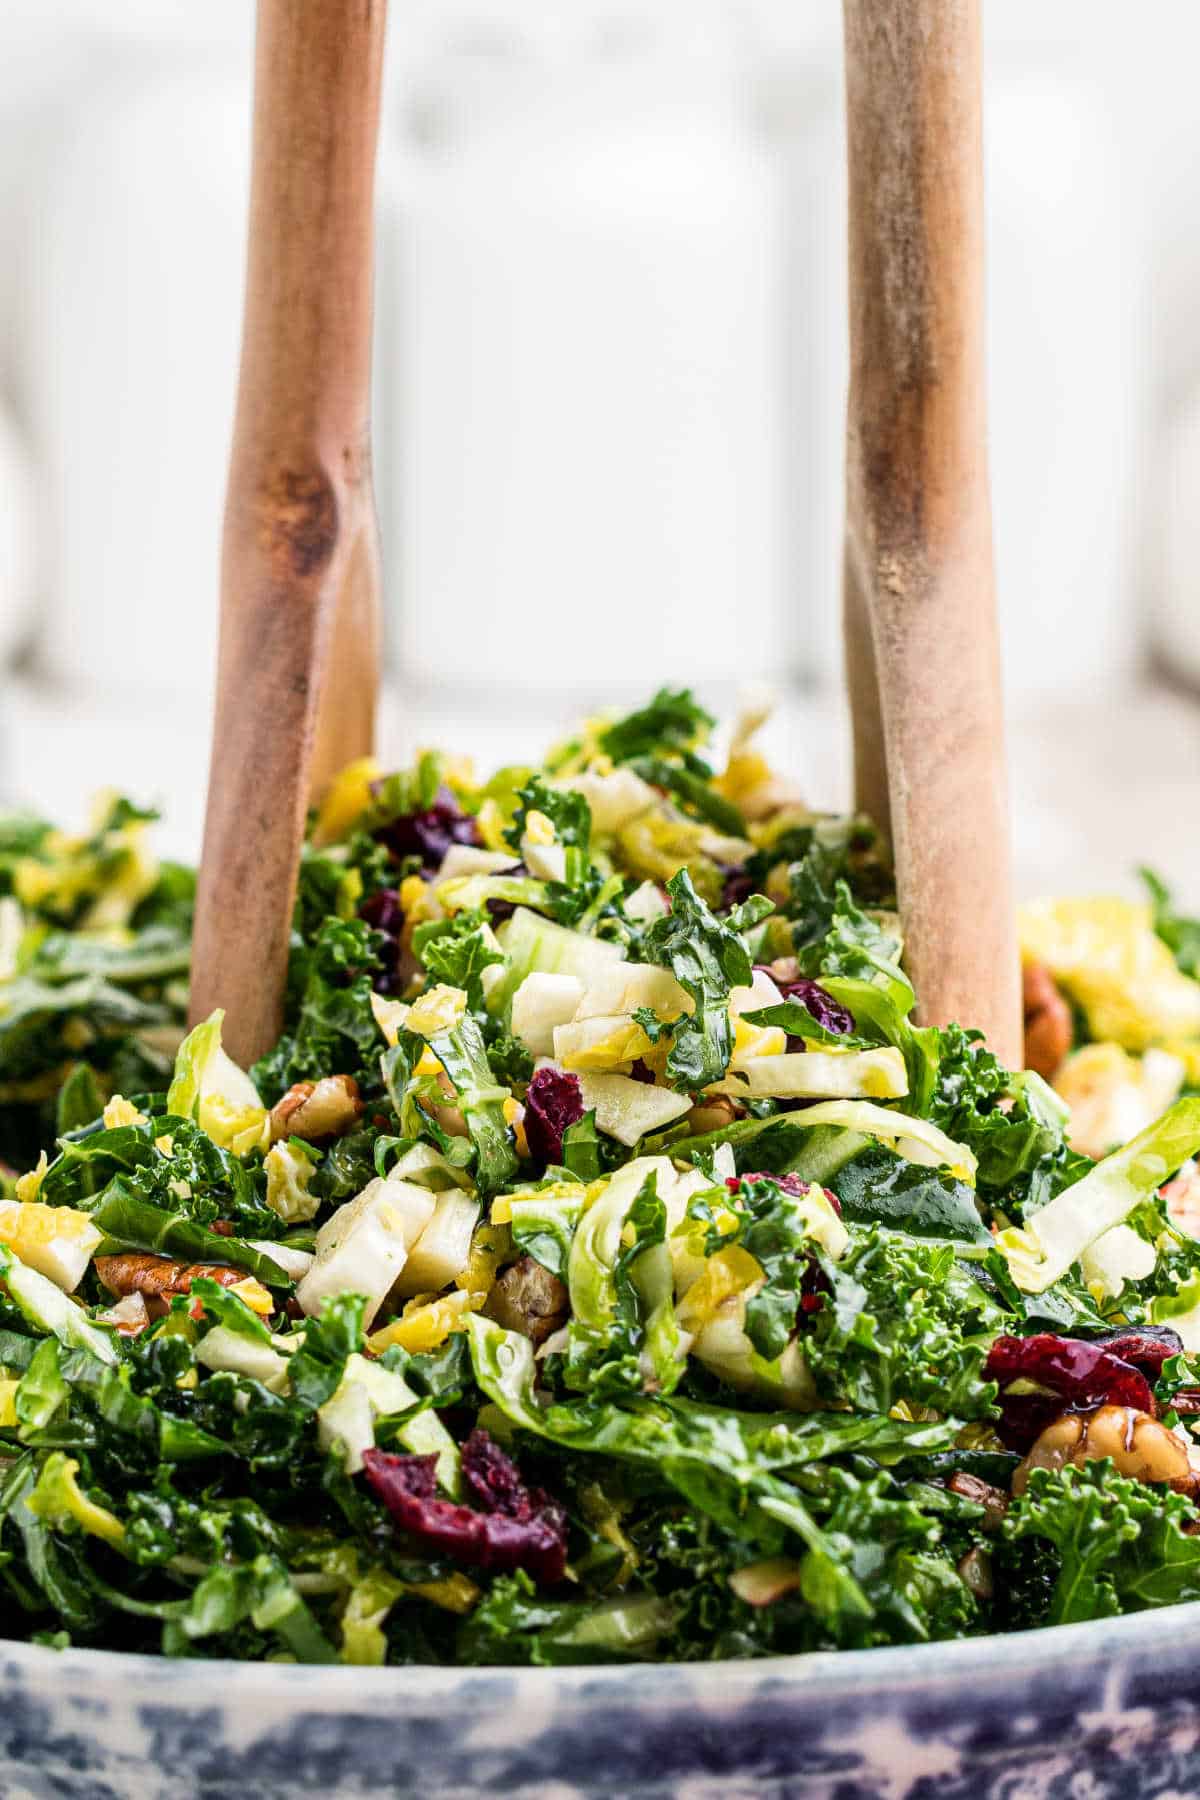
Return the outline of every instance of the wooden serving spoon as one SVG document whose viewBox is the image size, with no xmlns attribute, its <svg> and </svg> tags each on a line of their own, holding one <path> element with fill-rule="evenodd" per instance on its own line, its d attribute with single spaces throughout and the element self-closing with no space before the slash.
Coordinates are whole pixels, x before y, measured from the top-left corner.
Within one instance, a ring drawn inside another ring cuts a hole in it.
<svg viewBox="0 0 1200 1800">
<path fill-rule="evenodd" d="M 1003 717 L 994 596 L 984 386 L 980 0 L 844 0 L 849 179 L 850 388 L 847 415 L 845 601 L 846 656 L 854 735 L 856 803 L 887 830 L 893 843 L 907 960 L 926 1021 L 980 1026 L 1002 1062 L 1022 1064 L 1019 977 L 1010 871 Z"/>
<path fill-rule="evenodd" d="M 386 0 L 259 0 L 249 239 L 241 368 L 225 521 L 217 698 L 194 942 L 191 1013 L 194 1022 L 226 1003 L 225 1045 L 245 1065 L 269 1048 L 280 1032 L 291 915 L 307 806 L 339 766 L 372 748 L 378 683 L 379 581 L 369 422 L 374 221 L 373 192 Z"/>
<path fill-rule="evenodd" d="M 847 432 L 846 631 L 859 801 L 892 835 L 909 961 L 927 1019 L 978 1022 L 1004 1061 L 1020 1061 L 1018 985 L 1008 860 L 1003 738 L 992 576 L 983 387 L 979 0 L 844 0 L 849 131 L 851 380 Z M 370 748 L 377 681 L 378 585 L 368 434 L 373 177 L 384 22 L 384 0 L 259 0 L 253 178 L 243 357 L 226 522 L 218 699 L 193 961 L 193 1019 L 232 998 L 226 1041 L 235 1058 L 248 1064 L 278 1035 L 300 844 L 309 793 L 343 761 Z"/>
</svg>

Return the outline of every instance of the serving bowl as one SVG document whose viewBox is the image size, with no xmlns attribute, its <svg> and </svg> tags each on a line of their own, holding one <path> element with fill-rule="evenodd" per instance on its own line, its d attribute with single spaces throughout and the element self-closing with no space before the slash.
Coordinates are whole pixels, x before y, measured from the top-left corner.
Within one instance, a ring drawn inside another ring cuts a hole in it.
<svg viewBox="0 0 1200 1800">
<path fill-rule="evenodd" d="M 1158 1612 L 1025 1634 L 917 1647 L 716 1664 L 559 1669 L 355 1669 L 168 1659 L 10 1644 L 0 1654 L 0 1792 L 9 1800 L 147 1800 L 186 1795 L 199 1800 L 280 1800 L 405 1795 L 441 1800 L 899 1800 L 1184 1800 L 1200 1791 L 1200 1602 Z"/>
</svg>

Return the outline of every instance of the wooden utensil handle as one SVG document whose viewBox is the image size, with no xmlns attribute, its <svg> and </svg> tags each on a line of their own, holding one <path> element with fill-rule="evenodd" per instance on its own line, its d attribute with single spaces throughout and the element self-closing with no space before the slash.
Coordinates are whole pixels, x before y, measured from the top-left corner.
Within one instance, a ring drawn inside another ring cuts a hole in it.
<svg viewBox="0 0 1200 1800">
<path fill-rule="evenodd" d="M 244 1064 L 262 1053 L 278 1035 L 300 845 L 313 780 L 372 744 L 377 680 L 378 570 L 369 427 L 375 160 L 385 17 L 385 0 L 258 0 L 252 181 L 242 357 L 225 522 L 217 704 L 195 934 L 191 1012 L 194 1020 L 225 1004 L 227 1047 Z"/>
<path fill-rule="evenodd" d="M 1010 876 L 1002 704 L 995 615 L 985 417 L 980 12 L 978 0 L 844 0 L 849 168 L 849 293 L 851 364 L 847 428 L 847 629 L 859 803 L 877 813 L 892 836 L 909 965 L 926 1020 L 980 1026 L 1001 1059 L 1019 1066 L 1021 1055 L 1018 973 Z"/>
</svg>

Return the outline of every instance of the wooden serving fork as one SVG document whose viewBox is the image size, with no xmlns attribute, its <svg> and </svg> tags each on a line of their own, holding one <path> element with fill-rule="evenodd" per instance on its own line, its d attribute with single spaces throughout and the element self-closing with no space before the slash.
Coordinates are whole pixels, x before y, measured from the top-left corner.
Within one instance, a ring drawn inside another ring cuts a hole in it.
<svg viewBox="0 0 1200 1800">
<path fill-rule="evenodd" d="M 379 582 L 369 423 L 374 224 L 373 195 L 386 0 L 258 0 L 251 202 L 242 357 L 225 522 L 217 699 L 195 929 L 191 1011 L 193 1021 L 226 1004 L 225 1042 L 235 1059 L 248 1065 L 279 1035 L 298 864 L 309 799 L 343 763 L 372 749 L 379 675 Z"/>
<path fill-rule="evenodd" d="M 1019 1068 L 1022 1060 L 1019 972 L 1010 871 L 1004 733 L 994 593 L 985 411 L 980 0 L 844 0 L 849 179 L 849 295 L 851 364 L 846 447 L 845 639 L 854 740 L 856 803 L 891 836 L 908 963 L 925 1021 L 978 1026 L 1002 1062 Z"/>
<path fill-rule="evenodd" d="M 844 0 L 850 189 L 851 377 L 847 429 L 846 635 L 858 802 L 893 839 L 908 959 L 926 1020 L 981 1025 L 1003 1061 L 1020 1064 L 1020 1014 L 1008 853 L 1003 731 L 992 575 L 983 380 L 983 259 L 979 0 Z M 259 0 L 253 181 L 243 357 L 226 521 L 218 698 L 195 941 L 192 1018 L 228 1003 L 227 1046 L 245 1064 L 269 1047 L 279 1030 L 298 862 L 308 799 L 341 762 L 371 749 L 378 655 L 376 550 L 368 439 L 373 177 L 384 22 L 384 0 Z"/>
</svg>

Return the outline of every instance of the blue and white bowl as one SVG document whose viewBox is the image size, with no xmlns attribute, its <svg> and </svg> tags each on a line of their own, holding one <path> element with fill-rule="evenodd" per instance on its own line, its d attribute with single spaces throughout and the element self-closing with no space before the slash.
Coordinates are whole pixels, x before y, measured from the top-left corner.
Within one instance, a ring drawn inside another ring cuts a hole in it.
<svg viewBox="0 0 1200 1800">
<path fill-rule="evenodd" d="M 0 1795 L 6 1800 L 152 1800 L 285 1800 L 412 1796 L 419 1800 L 812 1800 L 1190 1800 L 1200 1792 L 1200 1607 L 1196 1605 L 1025 1635 L 940 1645 L 737 1663 L 560 1670 L 334 1669 L 164 1659 L 14 1645 L 0 1651 Z"/>
</svg>

